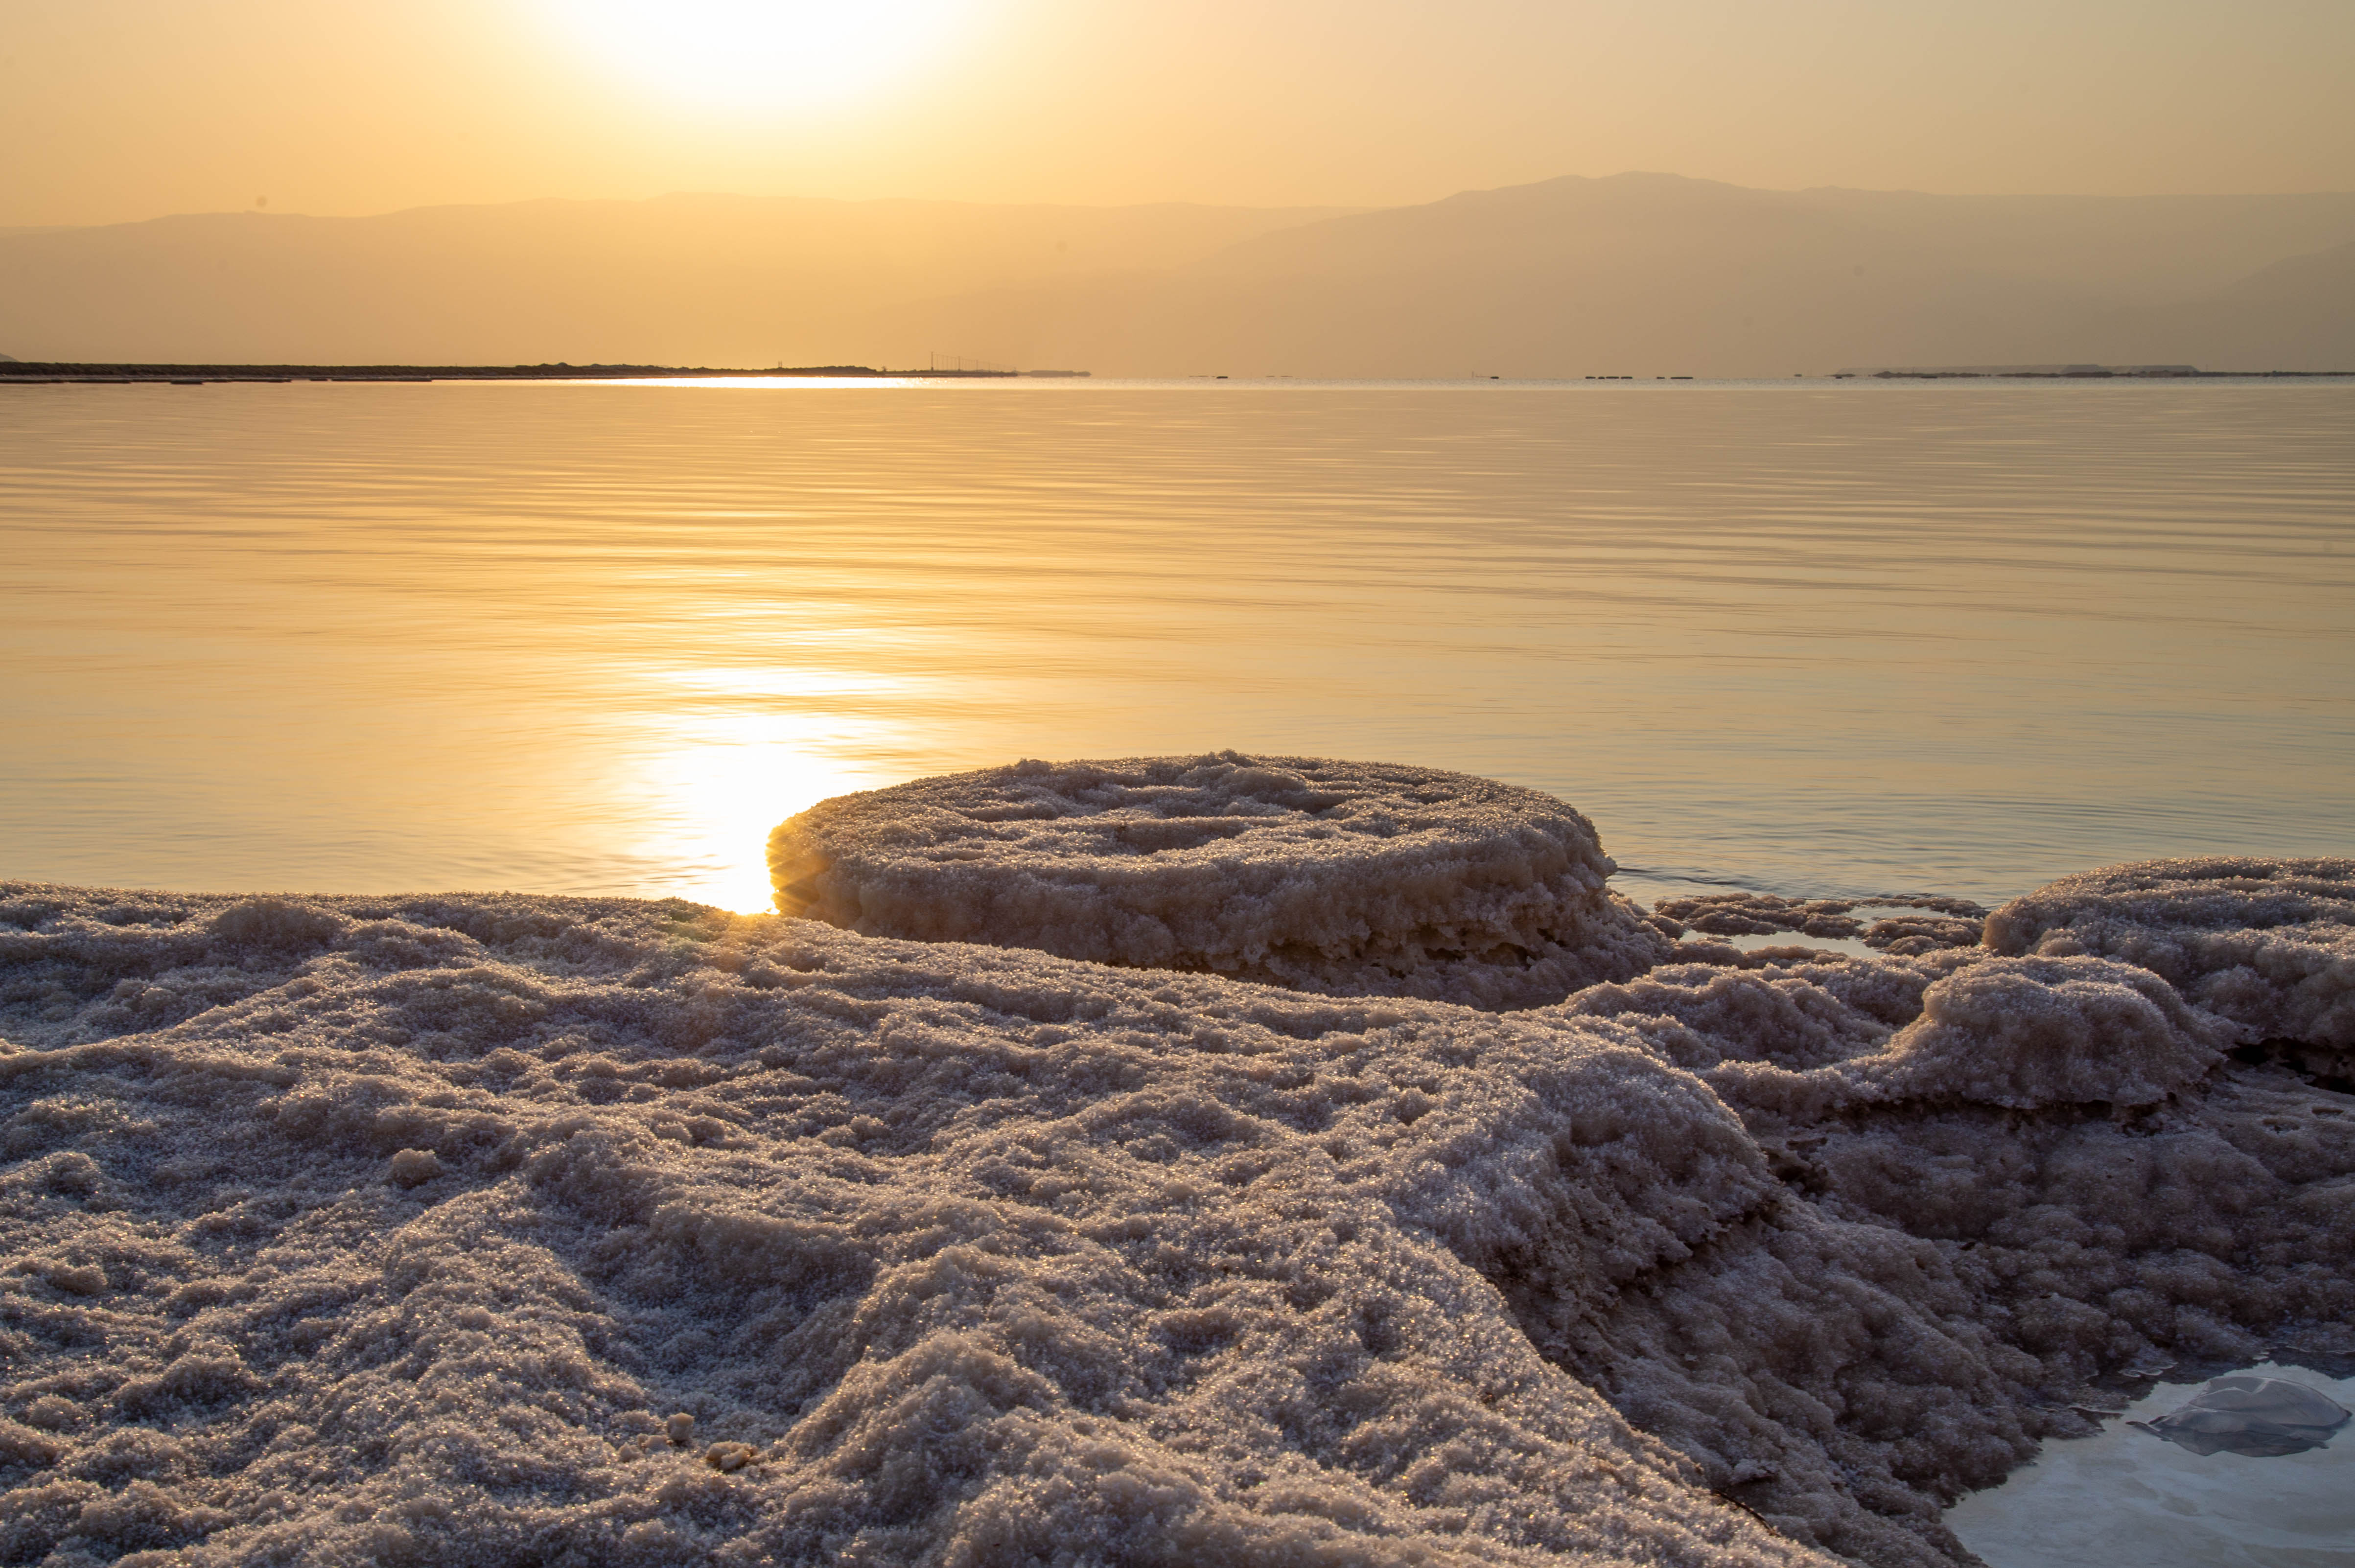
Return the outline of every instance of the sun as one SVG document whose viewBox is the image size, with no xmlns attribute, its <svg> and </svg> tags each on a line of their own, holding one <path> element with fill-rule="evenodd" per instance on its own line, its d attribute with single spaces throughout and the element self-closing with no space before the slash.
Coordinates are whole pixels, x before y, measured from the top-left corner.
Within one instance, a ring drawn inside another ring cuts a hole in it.
<svg viewBox="0 0 2355 1568">
<path fill-rule="evenodd" d="M 831 105 L 874 91 L 922 66 L 947 44 L 969 0 L 543 0 L 543 7 L 584 47 L 620 71 L 673 97 L 728 111 L 780 111 Z"/>
</svg>

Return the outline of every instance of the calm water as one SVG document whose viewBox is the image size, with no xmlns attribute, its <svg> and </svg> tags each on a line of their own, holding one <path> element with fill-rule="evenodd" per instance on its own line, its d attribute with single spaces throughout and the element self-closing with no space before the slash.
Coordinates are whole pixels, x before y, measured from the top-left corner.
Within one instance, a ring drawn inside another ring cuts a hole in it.
<svg viewBox="0 0 2355 1568">
<path fill-rule="evenodd" d="M 1546 788 L 1591 812 L 1640 893 L 1687 876 L 1794 891 L 1944 890 L 1993 899 L 2103 862 L 2187 852 L 2355 852 L 2355 385 L 943 385 L 0 387 L 0 876 L 196 888 L 627 890 L 761 907 L 766 827 L 828 793 L 1011 758 L 1256 748 L 1428 762 Z"/>
<path fill-rule="evenodd" d="M 2164 1384 L 2131 1404 L 2092 1437 L 2047 1442 L 2037 1458 L 2011 1474 L 1998 1487 L 1969 1495 L 1946 1512 L 1944 1521 L 1991 1568 L 2355 1568 L 2355 1429 L 2342 1428 L 2325 1446 L 2296 1455 L 2254 1457 L 2231 1452 L 2197 1455 L 2126 1424 L 2165 1416 L 2200 1393 L 2200 1384 Z M 2355 1379 L 2333 1379 L 2312 1370 L 2265 1363 L 2246 1370 L 2315 1388 L 2344 1407 L 2355 1404 Z"/>
</svg>

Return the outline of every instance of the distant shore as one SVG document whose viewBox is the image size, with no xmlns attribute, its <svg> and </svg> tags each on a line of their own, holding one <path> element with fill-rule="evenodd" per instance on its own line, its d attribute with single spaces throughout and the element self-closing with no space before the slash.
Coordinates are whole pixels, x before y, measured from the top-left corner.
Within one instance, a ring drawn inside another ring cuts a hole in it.
<svg viewBox="0 0 2355 1568">
<path fill-rule="evenodd" d="M 2188 366 L 2070 366 L 2064 367 L 1973 368 L 1892 368 L 1834 373 L 1833 378 L 1844 379 L 1866 376 L 1875 379 L 2147 379 L 2178 380 L 2228 378 L 2343 378 L 2355 375 L 2355 370 L 2303 371 L 2297 370 L 2207 370 Z"/>
<path fill-rule="evenodd" d="M 0 366 L 0 383 L 162 383 L 187 385 L 218 382 L 284 383 L 296 381 L 420 382 L 444 380 L 559 380 L 735 377 L 751 378 L 835 377 L 949 379 L 1085 376 L 1088 372 L 979 369 L 884 369 L 859 365 L 758 368 L 687 367 L 642 365 L 395 366 L 91 364 L 57 362 L 18 362 Z"/>
<path fill-rule="evenodd" d="M 892 369 L 854 365 L 747 368 L 641 365 L 368 366 L 111 364 L 0 361 L 0 385 L 199 385 L 217 383 L 281 384 L 297 382 L 425 383 L 438 381 L 549 381 L 685 379 L 954 379 L 1087 378 L 1086 370 L 943 368 Z M 1960 379 L 2058 380 L 2112 379 L 2341 379 L 2355 377 L 2355 370 L 2206 370 L 2185 366 L 2136 367 L 2071 366 L 2067 367 L 1945 367 L 1855 369 L 1806 375 L 1804 379 L 1941 380 Z M 1588 376 L 1584 381 L 1692 381 L 1694 376 Z M 1530 380 L 1578 379 L 1568 376 Z"/>
</svg>

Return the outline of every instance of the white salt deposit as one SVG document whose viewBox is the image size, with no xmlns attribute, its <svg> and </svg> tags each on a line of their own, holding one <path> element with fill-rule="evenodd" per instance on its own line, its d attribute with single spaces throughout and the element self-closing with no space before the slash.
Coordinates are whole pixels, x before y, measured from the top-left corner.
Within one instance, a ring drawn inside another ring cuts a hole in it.
<svg viewBox="0 0 2355 1568">
<path fill-rule="evenodd" d="M 779 909 L 871 935 L 1025 947 L 1099 963 L 1220 973 L 1330 995 L 1412 995 L 1491 1008 L 1538 1006 L 1594 981 L 1637 974 L 1667 956 L 1668 938 L 1604 885 L 1614 869 L 1589 820 L 1549 795 L 1465 775 L 1393 766 L 1295 758 L 1249 758 L 1229 754 L 1050 765 L 1034 761 L 829 800 L 778 827 L 768 850 Z"/>
<path fill-rule="evenodd" d="M 1998 952 L 2094 953 L 2123 959 L 2155 971 L 2193 1001 L 2261 1036 L 2279 1037 L 2342 1053 L 2355 1047 L 2355 860 L 2211 857 L 2143 863 L 2068 877 L 2008 906 L 1988 920 L 1985 942 Z"/>
<path fill-rule="evenodd" d="M 1678 961 L 1523 1012 L 1283 988 L 1267 964 L 1289 895 L 1277 846 L 1329 810 L 1433 775 L 1228 759 L 1169 784 L 1273 834 L 1170 883 L 1109 874 L 1117 822 L 1187 820 L 1140 805 L 1056 848 L 1054 802 L 1163 789 L 1151 767 L 1092 786 L 1066 772 L 1013 824 L 1071 876 L 1032 878 L 954 790 L 914 843 L 975 851 L 933 883 L 859 797 L 837 828 L 782 837 L 868 855 L 816 894 L 907 913 L 934 885 L 972 942 L 911 942 L 675 903 L 485 896 L 239 900 L 0 884 L 0 1563 L 1827 1563 L 1826 1551 L 1889 1568 L 1965 1562 L 1940 1510 L 2060 1436 L 2085 1433 L 2092 1380 L 2173 1361 L 2355 1351 L 2355 1102 L 2282 1060 L 2236 1058 L 2251 1033 L 2124 957 L 1945 948 L 1886 958 Z M 1423 821 L 1391 809 L 1424 890 L 1386 906 L 1347 854 L 1302 875 L 1369 916 L 1304 978 L 1333 991 L 1353 963 L 1408 984 L 1465 951 L 1397 935 L 1431 928 L 1544 931 L 1608 870 L 1582 818 L 1456 788 Z M 1252 981 L 1018 950 L 1034 932 L 1067 939 L 1092 908 L 1124 942 L 1152 927 L 1251 968 Z M 1506 818 L 1561 822 L 1522 845 L 1553 902 L 1517 898 L 1482 800 Z M 1222 945 L 1204 933 L 1223 885 L 1260 934 Z"/>
<path fill-rule="evenodd" d="M 1807 1554 L 1695 1484 L 1695 1468 L 1539 1355 L 1466 1253 L 1531 1243 L 1598 1287 L 1636 1277 L 1773 1198 L 1775 1183 L 1708 1092 L 1606 1026 L 1566 1031 L 1426 1002 L 1365 1005 L 991 948 L 899 943 L 680 905 L 519 899 L 230 900 L 6 888 L 5 1212 L 8 1452 L 0 1549 L 13 1561 L 169 1549 L 197 1562 L 1132 1561 L 1440 1563 L 1623 1552 L 1663 1562 L 1799 1562 Z"/>
</svg>

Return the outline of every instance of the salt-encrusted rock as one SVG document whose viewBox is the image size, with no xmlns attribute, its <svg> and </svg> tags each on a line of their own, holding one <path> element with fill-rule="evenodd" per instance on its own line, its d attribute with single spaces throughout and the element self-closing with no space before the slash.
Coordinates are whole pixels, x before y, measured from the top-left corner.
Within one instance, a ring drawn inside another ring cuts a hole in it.
<svg viewBox="0 0 2355 1568">
<path fill-rule="evenodd" d="M 53 1432 L 70 1430 L 83 1424 L 84 1413 L 78 1405 L 55 1394 L 44 1394 L 32 1401 L 23 1412 L 23 1420 L 31 1425 Z"/>
<path fill-rule="evenodd" d="M 1899 1098 L 1958 1100 L 2022 1109 L 2071 1105 L 2148 1106 L 2200 1077 L 2219 1061 L 2231 1032 L 2221 1021 L 2189 1006 L 2162 979 L 2135 966 L 2088 958 L 1987 959 L 1933 984 L 1924 991 L 1923 1016 L 1892 1037 L 1884 1054 L 1855 1063 L 1858 1077 Z"/>
<path fill-rule="evenodd" d="M 434 1180 L 443 1172 L 438 1156 L 433 1150 L 405 1149 L 395 1153 L 389 1162 L 389 1174 L 395 1183 L 405 1188 L 414 1187 Z"/>
<path fill-rule="evenodd" d="M 2278 1457 L 2304 1452 L 2324 1446 L 2350 1418 L 2350 1413 L 2317 1389 L 2284 1379 L 2235 1374 L 2212 1381 L 2190 1402 L 2151 1422 L 2131 1424 L 2199 1455 L 2230 1452 L 2250 1457 Z"/>
<path fill-rule="evenodd" d="M 778 827 L 768 849 L 778 908 L 870 935 L 1027 948 L 1118 966 L 1206 971 L 1327 994 L 1419 996 L 1497 1010 L 1544 1004 L 1585 985 L 1639 973 L 1667 955 L 1668 938 L 1604 885 L 1614 868 L 1588 819 L 1549 795 L 1469 776 L 1406 767 L 1293 758 L 1249 758 L 1229 754 L 1056 764 L 1032 761 L 829 800 Z"/>
<path fill-rule="evenodd" d="M 1721 1096 L 1742 1107 L 1817 1116 L 1866 1104 L 1913 1101 L 1977 1104 L 2021 1110 L 2087 1105 L 2136 1107 L 2152 1105 L 2200 1078 L 2218 1063 L 2232 1032 L 2222 1020 L 2189 1005 L 2158 976 L 2130 965 L 2093 959 L 1998 959 L 1981 952 L 1946 951 L 1875 965 L 1806 965 L 1733 972 L 1698 965 L 1671 965 L 1628 983 L 1593 987 L 1563 1005 L 1561 1014 L 1614 1019 L 1636 1031 L 1676 1065 L 1700 1074 Z M 1890 1029 L 1891 1013 L 1913 1015 L 1902 1028 Z M 1881 1001 L 1877 1014 L 1858 1003 Z"/>
<path fill-rule="evenodd" d="M 2355 1048 L 2355 859 L 2210 857 L 2165 860 L 2118 866 L 2061 879 L 2001 907 L 1987 920 L 1985 945 L 2001 954 L 2092 954 L 2120 959 L 2157 972 L 2194 1002 L 2239 1024 L 2252 1041 L 2281 1036 L 2322 1047 Z"/>
<path fill-rule="evenodd" d="M 1891 1033 L 1891 1016 L 1905 1020 L 1920 1012 L 1922 991 L 1934 976 L 1874 966 L 1810 965 L 1796 969 L 1773 965 L 1751 971 L 1678 962 L 1635 980 L 1589 988 L 1561 1005 L 1561 1015 L 1616 1020 L 1633 1029 L 1676 1065 L 1703 1075 L 1727 1062 L 1760 1062 L 1796 1072 L 1824 1066 L 1881 1049 Z M 1897 991 L 1894 1006 L 1877 1017 L 1820 981 L 1846 977 L 1851 969 Z"/>
<path fill-rule="evenodd" d="M 0 1418 L 0 1463 L 29 1469 L 41 1469 L 55 1464 L 59 1456 L 67 1450 L 68 1446 L 50 1436 L 4 1418 Z"/>
</svg>

